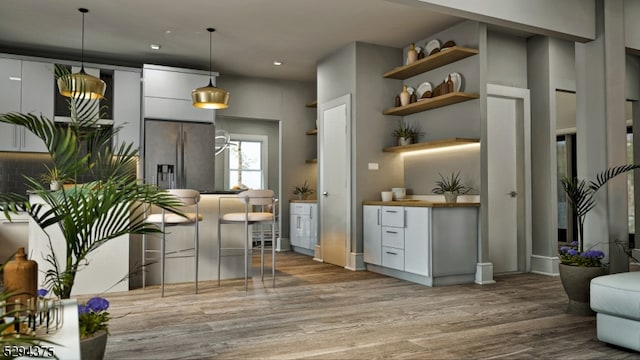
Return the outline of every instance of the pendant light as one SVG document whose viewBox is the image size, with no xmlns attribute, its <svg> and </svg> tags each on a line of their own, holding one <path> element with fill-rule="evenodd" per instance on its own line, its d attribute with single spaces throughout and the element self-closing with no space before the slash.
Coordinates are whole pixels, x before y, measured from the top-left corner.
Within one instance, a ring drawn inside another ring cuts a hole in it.
<svg viewBox="0 0 640 360">
<path fill-rule="evenodd" d="M 65 75 L 58 78 L 57 83 L 60 94 L 66 97 L 90 99 L 99 99 L 103 98 L 106 88 L 105 82 L 98 78 L 90 75 L 85 72 L 84 65 L 84 20 L 85 14 L 89 12 L 89 10 L 85 8 L 79 8 L 78 11 L 82 13 L 82 33 L 81 68 L 79 72 L 77 73 Z"/>
<path fill-rule="evenodd" d="M 210 77 L 208 86 L 198 88 L 192 91 L 192 99 L 194 107 L 208 109 L 225 109 L 228 107 L 229 93 L 222 89 L 213 86 L 212 79 L 211 61 L 212 57 L 212 33 L 216 30 L 213 28 L 206 28 L 210 35 L 210 48 L 209 69 Z"/>
</svg>

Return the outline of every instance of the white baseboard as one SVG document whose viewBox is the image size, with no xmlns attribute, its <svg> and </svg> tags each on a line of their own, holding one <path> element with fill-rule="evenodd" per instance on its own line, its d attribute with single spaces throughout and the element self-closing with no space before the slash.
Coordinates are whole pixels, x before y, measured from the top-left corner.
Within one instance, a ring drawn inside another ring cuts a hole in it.
<svg viewBox="0 0 640 360">
<path fill-rule="evenodd" d="M 559 276 L 558 264 L 561 262 L 557 256 L 550 257 L 548 256 L 535 255 L 531 255 L 531 273 L 533 273 L 550 276 Z"/>
<path fill-rule="evenodd" d="M 477 284 L 483 285 L 488 284 L 492 284 L 496 282 L 493 279 L 493 265 L 490 261 L 486 263 L 477 263 L 476 269 L 475 282 Z"/>
<path fill-rule="evenodd" d="M 313 260 L 320 262 L 323 262 L 322 253 L 320 245 L 316 245 L 314 251 L 314 255 Z"/>
</svg>

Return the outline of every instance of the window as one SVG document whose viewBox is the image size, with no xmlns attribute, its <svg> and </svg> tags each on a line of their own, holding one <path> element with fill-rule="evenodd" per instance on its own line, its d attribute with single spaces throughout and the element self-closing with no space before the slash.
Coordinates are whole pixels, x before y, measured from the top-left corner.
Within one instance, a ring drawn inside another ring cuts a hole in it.
<svg viewBox="0 0 640 360">
<path fill-rule="evenodd" d="M 227 183 L 229 188 L 236 186 L 244 187 L 254 189 L 263 189 L 269 187 L 266 182 L 267 162 L 267 137 L 256 135 L 237 135 L 231 134 L 231 138 L 230 145 L 225 157 L 227 171 Z"/>
</svg>

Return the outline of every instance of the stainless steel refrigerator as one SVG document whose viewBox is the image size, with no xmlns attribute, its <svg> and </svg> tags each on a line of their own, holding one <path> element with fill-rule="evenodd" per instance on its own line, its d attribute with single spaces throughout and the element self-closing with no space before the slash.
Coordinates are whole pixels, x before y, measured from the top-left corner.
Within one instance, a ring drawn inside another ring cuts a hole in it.
<svg viewBox="0 0 640 360">
<path fill-rule="evenodd" d="M 214 190 L 215 168 L 215 125 L 202 123 L 145 119 L 144 140 L 144 165 L 145 171 L 144 175 L 146 183 L 156 184 L 162 188 L 187 188 L 206 192 Z"/>
</svg>

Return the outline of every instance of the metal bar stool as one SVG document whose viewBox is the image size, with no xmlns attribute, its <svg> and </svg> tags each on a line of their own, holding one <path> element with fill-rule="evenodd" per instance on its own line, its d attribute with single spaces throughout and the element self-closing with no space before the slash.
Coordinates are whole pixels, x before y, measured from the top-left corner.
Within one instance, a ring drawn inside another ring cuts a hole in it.
<svg viewBox="0 0 640 360">
<path fill-rule="evenodd" d="M 145 222 L 154 224 L 159 226 L 162 233 L 160 251 L 147 249 L 147 234 L 143 235 L 142 263 L 143 269 L 143 289 L 146 285 L 146 269 L 147 253 L 160 253 L 161 281 L 161 296 L 164 297 L 165 272 L 165 258 L 189 257 L 193 256 L 195 265 L 195 292 L 197 295 L 198 289 L 198 267 L 199 245 L 199 222 L 203 220 L 202 216 L 199 211 L 200 192 L 190 189 L 168 189 L 167 192 L 177 198 L 184 205 L 178 210 L 183 211 L 184 216 L 179 215 L 162 209 L 161 213 L 156 213 L 150 214 L 146 217 Z M 194 227 L 194 247 L 174 250 L 170 252 L 166 252 L 166 227 L 179 226 L 190 225 Z M 184 254 L 193 251 L 193 255 L 186 255 Z M 195 212 L 185 212 L 193 208 Z"/>
<path fill-rule="evenodd" d="M 271 224 L 272 255 L 272 283 L 275 288 L 275 255 L 276 241 L 275 237 L 276 229 L 276 209 L 275 204 L 277 201 L 272 190 L 248 190 L 238 194 L 236 199 L 244 203 L 244 212 L 234 212 L 223 214 L 221 205 L 223 198 L 219 198 L 218 211 L 218 231 L 217 235 L 218 239 L 218 285 L 220 285 L 221 267 L 221 225 L 226 224 L 245 224 L 244 253 L 244 265 L 245 291 L 247 291 L 248 285 L 249 253 L 249 241 L 253 241 L 249 234 L 249 225 L 260 224 Z M 264 230 L 261 226 L 261 280 L 264 281 Z M 254 206 L 261 207 L 259 212 L 253 211 Z M 272 212 L 266 212 L 266 207 L 270 205 Z"/>
</svg>

